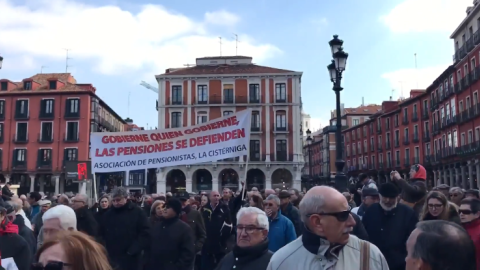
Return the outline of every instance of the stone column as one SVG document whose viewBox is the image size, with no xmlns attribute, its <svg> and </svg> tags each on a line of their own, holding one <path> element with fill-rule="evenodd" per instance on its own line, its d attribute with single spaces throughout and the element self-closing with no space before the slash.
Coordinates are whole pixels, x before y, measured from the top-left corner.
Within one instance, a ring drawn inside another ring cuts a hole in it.
<svg viewBox="0 0 480 270">
<path fill-rule="evenodd" d="M 146 186 L 148 186 L 148 169 L 145 169 L 145 173 L 144 184 Z"/>
<path fill-rule="evenodd" d="M 164 177 L 164 173 L 163 169 L 159 169 L 159 170 L 157 174 L 157 193 L 166 193 L 166 178 Z"/>
<path fill-rule="evenodd" d="M 457 176 L 457 179 L 461 179 L 462 181 L 462 185 L 464 189 L 467 189 L 467 181 L 466 166 L 462 165 L 460 169 L 460 175 Z"/>
<path fill-rule="evenodd" d="M 60 176 L 58 175 L 53 175 L 55 176 L 51 176 L 55 178 L 55 195 L 56 195 L 60 194 L 60 190 L 59 192 L 60 186 L 60 178 L 59 180 Z"/>
<path fill-rule="evenodd" d="M 452 187 L 455 186 L 454 181 L 454 168 L 452 167 L 453 168 L 449 168 L 450 184 L 448 184 Z"/>
<path fill-rule="evenodd" d="M 439 180 L 440 185 L 441 184 L 444 184 L 445 183 L 444 176 L 445 175 L 443 175 L 441 170 L 437 170 L 437 176 Z"/>
<path fill-rule="evenodd" d="M 468 160 L 468 174 L 470 189 L 474 189 L 475 187 L 475 182 L 473 176 L 473 171 L 474 161 L 470 160 L 469 162 Z"/>
<path fill-rule="evenodd" d="M 474 180 L 474 187 L 471 187 L 477 189 L 480 187 L 480 185 L 478 181 L 480 181 L 480 160 L 476 159 L 478 160 L 475 160 L 476 172 L 476 183 Z"/>
<path fill-rule="evenodd" d="M 125 175 L 124 184 L 127 188 L 129 185 L 129 181 L 130 171 L 125 171 Z"/>
<path fill-rule="evenodd" d="M 461 187 L 459 181 L 460 183 L 460 178 L 461 180 L 460 175 L 461 171 L 460 168 L 458 168 L 454 167 L 454 171 L 455 177 L 454 176 L 455 183 L 454 181 L 455 185 L 456 186 Z"/>
<path fill-rule="evenodd" d="M 6 183 L 10 182 L 10 175 L 9 174 L 5 174 L 4 177 L 5 177 L 5 181 Z"/>
<path fill-rule="evenodd" d="M 212 191 L 219 191 L 219 186 L 218 179 L 217 177 L 213 177 L 212 180 Z"/>
<path fill-rule="evenodd" d="M 31 181 L 30 188 L 30 192 L 33 192 L 35 187 L 35 176 L 37 175 L 33 174 L 30 174 L 29 176 Z"/>
<path fill-rule="evenodd" d="M 187 177 L 189 178 L 186 178 L 186 191 L 188 192 L 192 192 L 193 188 L 193 183 L 191 177 Z"/>
</svg>

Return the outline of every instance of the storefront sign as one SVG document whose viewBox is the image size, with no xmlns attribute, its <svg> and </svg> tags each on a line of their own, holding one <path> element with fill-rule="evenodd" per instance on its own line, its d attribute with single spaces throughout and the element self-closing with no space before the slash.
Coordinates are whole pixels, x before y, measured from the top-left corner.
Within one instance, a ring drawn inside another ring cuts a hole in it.
<svg viewBox="0 0 480 270">
<path fill-rule="evenodd" d="M 251 110 L 245 110 L 234 114 L 216 119 L 209 122 L 194 126 L 162 130 L 147 130 L 131 132 L 101 132 L 91 133 L 91 150 L 92 169 L 93 173 L 104 172 L 127 171 L 143 169 L 195 164 L 199 163 L 210 162 L 247 155 L 250 138 L 250 132 Z"/>
</svg>

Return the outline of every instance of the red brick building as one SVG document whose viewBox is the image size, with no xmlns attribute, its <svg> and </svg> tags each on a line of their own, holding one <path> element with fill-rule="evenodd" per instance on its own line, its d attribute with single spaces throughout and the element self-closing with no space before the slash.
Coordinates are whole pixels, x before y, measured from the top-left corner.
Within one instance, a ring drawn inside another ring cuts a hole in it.
<svg viewBox="0 0 480 270">
<path fill-rule="evenodd" d="M 95 94 L 96 89 L 92 84 L 79 84 L 70 73 L 55 73 L 53 74 L 38 74 L 18 82 L 11 81 L 7 79 L 0 79 L 0 182 L 10 181 L 13 185 L 19 185 L 18 193 L 23 194 L 33 191 L 41 191 L 47 193 L 78 192 L 79 185 L 65 180 L 65 161 L 84 161 L 89 160 L 89 146 L 90 132 L 105 131 L 124 131 L 126 122 Z"/>
<path fill-rule="evenodd" d="M 156 76 L 159 85 L 158 128 L 165 129 L 195 125 L 237 112 L 249 108 L 253 110 L 251 125 L 250 158 L 248 168 L 247 187 L 270 188 L 286 188 L 293 187 L 300 188 L 301 169 L 303 165 L 301 124 L 301 72 L 257 65 L 252 63 L 252 57 L 238 56 L 196 58 L 196 66 L 177 69 L 167 69 L 165 73 Z M 185 187 L 187 191 L 218 190 L 225 187 L 236 190 L 245 174 L 246 156 L 238 159 L 223 160 L 213 163 L 163 168 L 159 169 L 157 191 L 173 191 Z"/>
</svg>

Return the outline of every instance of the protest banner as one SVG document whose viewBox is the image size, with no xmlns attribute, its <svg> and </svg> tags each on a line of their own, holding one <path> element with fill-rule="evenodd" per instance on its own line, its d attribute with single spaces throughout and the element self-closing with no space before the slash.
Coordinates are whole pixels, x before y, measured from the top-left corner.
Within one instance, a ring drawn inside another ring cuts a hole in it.
<svg viewBox="0 0 480 270">
<path fill-rule="evenodd" d="M 161 130 L 151 130 L 124 132 L 101 132 L 91 133 L 91 167 L 92 173 L 138 170 L 140 169 L 157 168 L 180 165 L 187 165 L 215 161 L 247 155 L 249 150 L 250 132 L 251 110 L 245 110 L 237 113 L 194 126 Z"/>
</svg>

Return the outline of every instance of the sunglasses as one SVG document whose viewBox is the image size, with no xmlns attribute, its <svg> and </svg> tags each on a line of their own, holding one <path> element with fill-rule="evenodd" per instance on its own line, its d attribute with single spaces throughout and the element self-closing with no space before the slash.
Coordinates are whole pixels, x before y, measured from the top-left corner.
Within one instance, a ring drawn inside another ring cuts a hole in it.
<svg viewBox="0 0 480 270">
<path fill-rule="evenodd" d="M 345 211 L 328 213 L 316 213 L 307 215 L 307 217 L 309 217 L 313 215 L 334 216 L 339 222 L 343 222 L 347 221 L 350 215 L 351 211 L 351 207 L 349 207 L 349 209 Z"/>
<path fill-rule="evenodd" d="M 49 261 L 45 266 L 41 263 L 36 263 L 32 264 L 31 268 L 29 269 L 34 270 L 62 270 L 64 266 L 73 266 L 70 264 L 65 263 L 58 261 Z"/>
<path fill-rule="evenodd" d="M 460 213 L 458 214 L 469 215 L 473 213 L 471 210 L 464 210 L 461 209 L 457 211 Z"/>
</svg>

